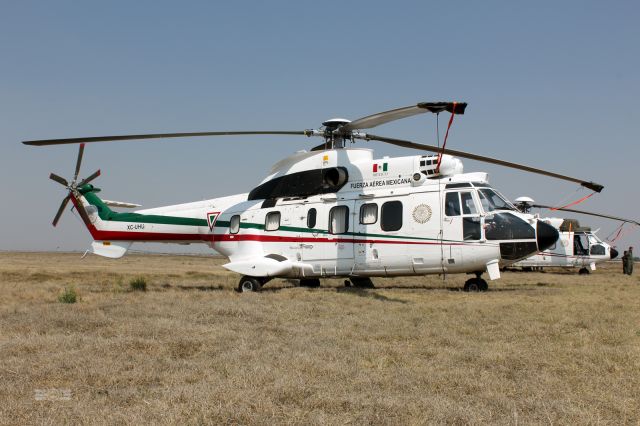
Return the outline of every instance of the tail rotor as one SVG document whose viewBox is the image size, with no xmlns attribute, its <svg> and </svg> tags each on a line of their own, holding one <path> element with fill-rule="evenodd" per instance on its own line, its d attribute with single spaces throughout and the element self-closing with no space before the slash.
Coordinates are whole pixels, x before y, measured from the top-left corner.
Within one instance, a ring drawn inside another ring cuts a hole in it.
<svg viewBox="0 0 640 426">
<path fill-rule="evenodd" d="M 78 177 L 82 162 L 85 144 L 81 142 L 79 149 L 74 176 L 71 182 L 68 181 L 64 178 L 53 173 L 50 174 L 49 178 L 65 187 L 68 191 L 68 193 L 62 201 L 60 206 L 53 220 L 52 224 L 55 227 L 66 208 L 69 202 L 72 198 L 75 200 L 74 204 L 85 223 L 89 223 L 89 217 L 80 199 L 81 194 L 79 191 L 80 188 L 92 181 L 100 175 L 100 170 L 98 170 L 86 178 L 78 182 Z"/>
</svg>

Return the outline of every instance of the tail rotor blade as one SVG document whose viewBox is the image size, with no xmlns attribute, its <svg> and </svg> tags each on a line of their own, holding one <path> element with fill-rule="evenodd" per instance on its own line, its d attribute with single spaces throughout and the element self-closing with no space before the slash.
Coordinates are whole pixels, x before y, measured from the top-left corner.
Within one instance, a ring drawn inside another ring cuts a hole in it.
<svg viewBox="0 0 640 426">
<path fill-rule="evenodd" d="M 65 179 L 53 173 L 51 173 L 49 177 L 50 179 L 55 181 L 66 187 L 70 186 L 69 185 L 69 182 Z"/>
<path fill-rule="evenodd" d="M 80 169 L 82 161 L 85 144 L 81 143 L 79 147 L 78 155 L 76 165 L 73 181 L 74 182 L 76 182 Z"/>
<path fill-rule="evenodd" d="M 63 200 L 53 220 L 52 225 L 55 227 L 57 224 L 69 201 L 70 199 L 70 195 L 67 195 Z"/>
<path fill-rule="evenodd" d="M 98 170 L 88 177 L 82 180 L 77 186 L 80 187 L 90 182 L 99 176 L 100 176 L 101 172 L 102 171 Z"/>
</svg>

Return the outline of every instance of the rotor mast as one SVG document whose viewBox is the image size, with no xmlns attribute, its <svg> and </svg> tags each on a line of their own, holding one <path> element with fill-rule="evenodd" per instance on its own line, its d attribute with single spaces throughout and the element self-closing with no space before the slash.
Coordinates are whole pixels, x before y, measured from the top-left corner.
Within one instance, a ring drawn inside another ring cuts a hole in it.
<svg viewBox="0 0 640 426">
<path fill-rule="evenodd" d="M 351 133 L 349 132 L 345 133 L 340 131 L 341 127 L 351 122 L 352 121 L 342 118 L 334 118 L 323 122 L 325 143 L 329 149 L 340 149 L 346 147 L 346 140 L 352 140 Z"/>
</svg>

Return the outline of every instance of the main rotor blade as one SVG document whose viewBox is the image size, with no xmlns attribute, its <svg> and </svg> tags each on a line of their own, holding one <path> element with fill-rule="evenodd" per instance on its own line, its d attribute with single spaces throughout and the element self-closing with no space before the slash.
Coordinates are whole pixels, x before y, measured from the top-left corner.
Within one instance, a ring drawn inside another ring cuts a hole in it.
<svg viewBox="0 0 640 426">
<path fill-rule="evenodd" d="M 76 185 L 79 187 L 81 187 L 86 184 L 90 182 L 99 176 L 100 176 L 101 172 L 102 171 L 98 170 L 88 177 L 84 179 L 79 183 Z"/>
<path fill-rule="evenodd" d="M 23 141 L 22 143 L 26 145 L 36 146 L 59 145 L 65 144 L 84 143 L 130 140 L 156 139 L 171 138 L 217 136 L 257 135 L 296 135 L 309 136 L 309 131 L 223 131 L 221 132 L 202 132 L 180 133 L 144 134 L 130 135 L 108 136 L 73 138 L 39 140 Z"/>
<path fill-rule="evenodd" d="M 535 204 L 531 206 L 535 208 L 540 208 L 553 210 L 557 210 L 575 213 L 593 216 L 605 218 L 623 222 L 627 223 L 631 223 L 640 226 L 640 222 L 634 220 L 608 215 L 580 210 L 565 208 L 557 208 L 549 206 Z"/>
<path fill-rule="evenodd" d="M 52 225 L 55 227 L 57 224 L 69 201 L 71 195 L 67 195 L 63 200 L 53 220 Z"/>
<path fill-rule="evenodd" d="M 543 175 L 563 180 L 574 182 L 594 191 L 601 192 L 604 186 L 596 183 L 575 178 L 512 162 L 505 161 L 494 158 L 456 150 L 446 149 L 447 154 L 469 159 L 503 166 Z M 385 137 L 369 134 L 364 134 L 360 135 L 354 134 L 354 137 L 367 140 L 375 140 L 392 144 L 398 146 L 414 149 L 435 152 L 441 152 L 441 148 L 431 145 L 427 145 L 405 140 Z"/>
<path fill-rule="evenodd" d="M 76 165 L 73 181 L 74 183 L 78 180 L 77 179 L 80 169 L 82 161 L 85 144 L 81 143 L 79 147 L 78 155 Z"/>
<path fill-rule="evenodd" d="M 61 184 L 66 187 L 70 186 L 69 185 L 69 182 L 65 179 L 53 173 L 51 173 L 49 177 L 50 179 L 55 181 Z"/>
<path fill-rule="evenodd" d="M 340 127 L 339 131 L 349 131 L 367 129 L 371 128 L 393 121 L 428 112 L 437 113 L 444 111 L 453 112 L 456 114 L 464 114 L 467 104 L 463 102 L 459 103 L 451 102 L 423 102 L 413 106 L 405 107 L 378 113 L 355 120 Z"/>
</svg>

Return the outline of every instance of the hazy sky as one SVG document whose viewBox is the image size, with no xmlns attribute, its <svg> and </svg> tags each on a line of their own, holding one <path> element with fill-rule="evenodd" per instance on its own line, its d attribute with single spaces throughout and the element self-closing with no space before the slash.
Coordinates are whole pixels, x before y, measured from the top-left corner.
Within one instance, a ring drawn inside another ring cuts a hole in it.
<svg viewBox="0 0 640 426">
<path fill-rule="evenodd" d="M 162 2 L 155 1 L 30 1 L 0 2 L 0 249 L 41 250 L 85 250 L 92 239 L 74 215 L 66 212 L 56 230 L 50 225 L 65 189 L 48 179 L 49 172 L 71 177 L 78 146 L 34 148 L 21 145 L 20 140 L 134 133 L 275 129 L 296 130 L 318 127 L 323 120 L 338 116 L 352 119 L 421 101 L 459 100 L 468 102 L 467 115 L 455 117 L 448 147 L 499 157 L 602 183 L 606 189 L 578 207 L 640 220 L 638 193 L 639 131 L 640 3 L 636 1 L 461 2 L 385 1 Z M 251 190 L 277 160 L 297 150 L 310 148 L 319 141 L 301 137 L 232 137 L 96 144 L 86 146 L 82 177 L 101 167 L 103 174 L 95 182 L 105 198 L 139 203 L 147 207 L 211 198 Z M 589 193 L 567 182 L 465 160 L 465 171 L 488 171 L 493 184 L 511 199 L 526 194 L 541 203 L 558 205 Z M 374 133 L 435 144 L 435 118 L 424 115 L 382 126 Z M 606 237 L 618 224 L 594 218 L 579 218 Z M 371 142 L 376 157 L 419 153 Z M 625 235 L 619 246 L 637 245 L 640 234 L 637 229 Z M 441 117 L 442 130 L 449 116 Z"/>
</svg>

